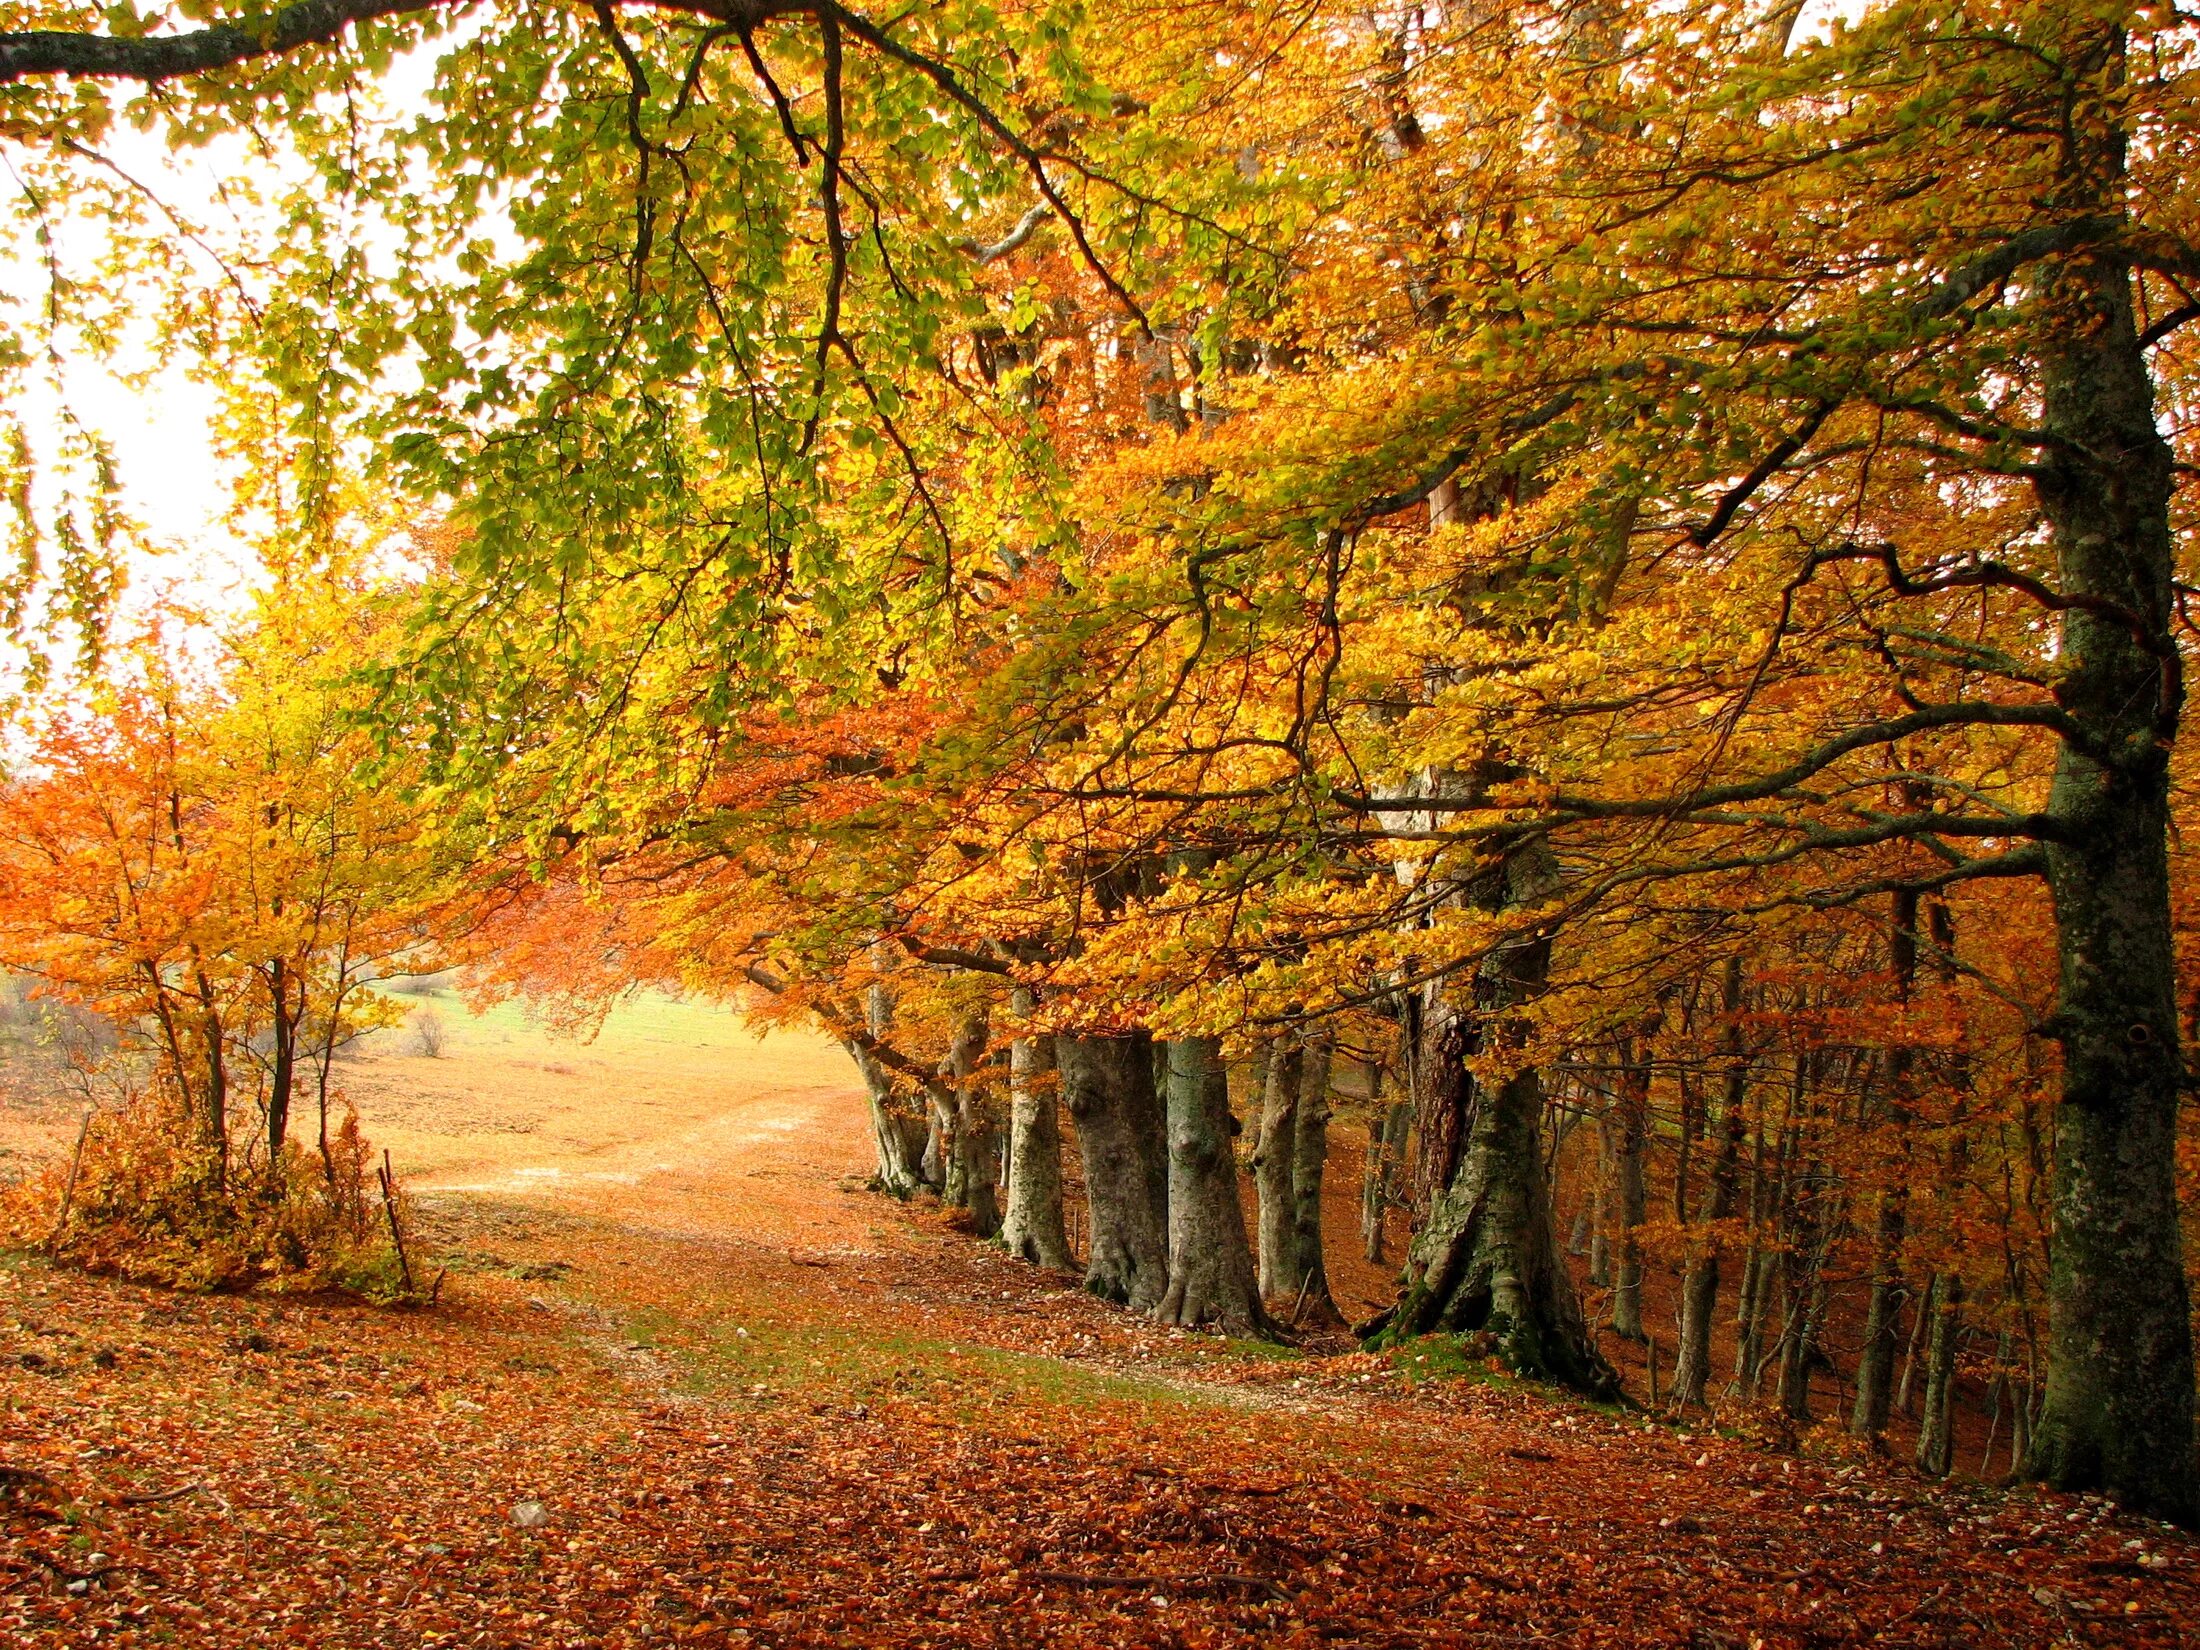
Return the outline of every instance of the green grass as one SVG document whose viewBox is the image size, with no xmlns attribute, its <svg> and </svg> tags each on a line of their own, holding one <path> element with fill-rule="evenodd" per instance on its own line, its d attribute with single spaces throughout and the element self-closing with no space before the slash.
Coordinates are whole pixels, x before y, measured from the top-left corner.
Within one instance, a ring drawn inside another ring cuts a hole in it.
<svg viewBox="0 0 2200 1650">
<path fill-rule="evenodd" d="M 613 1009 L 592 1037 L 579 1038 L 546 1022 L 533 1006 L 520 998 L 493 1003 L 476 1014 L 460 993 L 440 977 L 424 989 L 391 991 L 386 993 L 405 1015 L 417 1008 L 430 1008 L 443 1019 L 447 1038 L 453 1047 L 515 1047 L 554 1056 L 558 1050 L 588 1049 L 609 1057 L 642 1057 L 669 1048 L 754 1048 L 758 1034 L 725 1006 L 648 993 L 626 1000 Z M 402 1024 L 381 1035 L 399 1040 L 410 1035 Z"/>
<path fill-rule="evenodd" d="M 620 1332 L 629 1344 L 653 1350 L 672 1361 L 677 1387 L 697 1397 L 774 1402 L 789 1396 L 881 1404 L 903 1399 L 929 1402 L 969 1420 L 993 1406 L 1128 1406 L 1198 1411 L 1228 1403 L 1225 1395 L 1185 1390 L 1168 1382 L 1048 1355 L 1010 1351 L 908 1332 L 835 1324 L 779 1324 L 751 1319 L 738 1325 L 642 1307 L 620 1318 Z"/>
</svg>

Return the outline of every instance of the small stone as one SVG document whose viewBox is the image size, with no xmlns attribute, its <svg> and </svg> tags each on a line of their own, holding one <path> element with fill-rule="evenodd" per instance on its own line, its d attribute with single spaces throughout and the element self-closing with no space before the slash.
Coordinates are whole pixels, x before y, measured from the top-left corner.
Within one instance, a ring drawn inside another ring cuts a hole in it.
<svg viewBox="0 0 2200 1650">
<path fill-rule="evenodd" d="M 550 1513 L 546 1504 L 539 1500 L 529 1499 L 516 1502 L 511 1509 L 511 1521 L 517 1528 L 533 1530 L 545 1527 L 550 1520 Z"/>
</svg>

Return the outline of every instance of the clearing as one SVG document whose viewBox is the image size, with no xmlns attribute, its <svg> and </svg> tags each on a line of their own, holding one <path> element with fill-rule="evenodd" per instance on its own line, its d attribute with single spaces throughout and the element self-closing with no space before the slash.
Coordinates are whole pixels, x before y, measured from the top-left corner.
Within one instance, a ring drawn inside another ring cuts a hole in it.
<svg viewBox="0 0 2200 1650">
<path fill-rule="evenodd" d="M 2091 1501 L 1962 1485 L 1937 1487 L 1873 1462 L 1808 1460 L 1574 1403 L 1428 1349 L 1380 1357 L 1161 1333 L 863 1186 L 870 1141 L 855 1077 L 835 1045 L 800 1035 L 756 1039 L 713 1011 L 656 1002 L 623 1009 L 592 1045 L 551 1039 L 516 1008 L 473 1017 L 441 1000 L 443 1057 L 420 1055 L 416 1032 L 385 1032 L 344 1074 L 371 1140 L 390 1147 L 419 1204 L 421 1246 L 450 1271 L 434 1311 L 400 1312 L 269 1295 L 195 1298 L 5 1261 L 0 1282 L 0 1632 L 12 1644 L 363 1646 L 1525 1644 L 1722 1646 L 2188 1644 L 2200 1622 L 2200 1545 Z M 35 1157 L 69 1135 L 68 1119 L 20 1106 L 0 1112 L 0 1148 Z M 1379 1273 L 1339 1266 L 1348 1309 L 1381 1288 Z"/>
</svg>

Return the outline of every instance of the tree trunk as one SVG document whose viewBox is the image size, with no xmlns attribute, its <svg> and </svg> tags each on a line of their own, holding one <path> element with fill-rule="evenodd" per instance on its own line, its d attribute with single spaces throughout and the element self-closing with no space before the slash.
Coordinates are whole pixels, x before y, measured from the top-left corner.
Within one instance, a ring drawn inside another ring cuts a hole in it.
<svg viewBox="0 0 2200 1650">
<path fill-rule="evenodd" d="M 1293 1217 L 1293 1158 L 1304 1053 L 1296 1036 L 1287 1032 L 1272 1042 L 1265 1071 L 1260 1122 L 1252 1163 L 1258 1207 L 1257 1259 L 1258 1285 L 1264 1299 L 1287 1298 L 1298 1286 L 1291 1271 Z"/>
<path fill-rule="evenodd" d="M 1074 1265 L 1064 1222 L 1058 1093 L 1054 1081 L 1054 1038 L 1027 1034 L 1014 1040 L 1011 1049 L 1011 1107 L 1008 1185 L 1001 1240 L 1011 1254 L 1043 1267 L 1069 1271 Z M 1034 1005 L 1028 989 L 1018 989 L 1015 1001 L 1019 1016 L 1029 1016 Z"/>
<path fill-rule="evenodd" d="M 1874 1239 L 1874 1278 L 1868 1301 L 1857 1368 L 1857 1387 L 1848 1430 L 1853 1437 L 1877 1441 L 1884 1433 L 1891 1409 L 1893 1381 L 1900 1341 L 1900 1314 L 1905 1292 L 1899 1272 L 1899 1256 L 1904 1233 L 1907 1198 L 1902 1188 L 1887 1190 L 1880 1199 Z"/>
<path fill-rule="evenodd" d="M 1591 1191 L 1588 1242 L 1588 1281 L 1597 1288 L 1609 1288 L 1611 1283 L 1610 1215 L 1608 1189 L 1614 1167 L 1613 1132 L 1609 1119 L 1600 1119 L 1598 1123 L 1599 1162 L 1597 1180 Z"/>
<path fill-rule="evenodd" d="M 1387 1215 L 1397 1195 L 1397 1184 L 1404 1157 L 1412 1116 L 1411 1100 L 1401 1098 L 1388 1105 L 1379 1127 L 1371 1122 L 1368 1167 L 1363 1188 L 1362 1233 L 1365 1258 L 1375 1264 L 1385 1260 Z"/>
<path fill-rule="evenodd" d="M 1726 966 L 1723 1005 L 1727 1017 L 1726 1050 L 1730 1064 L 1724 1088 L 1722 1114 L 1703 1209 L 1705 1231 L 1683 1277 L 1680 1335 L 1674 1368 L 1671 1403 L 1676 1410 L 1703 1402 L 1709 1375 L 1713 1318 L 1716 1309 L 1724 1235 L 1720 1227 L 1732 1216 L 1737 1189 L 1740 1147 L 1744 1131 L 1748 1082 L 1747 1055 L 1739 1017 L 1742 1005 L 1740 961 L 1731 958 Z"/>
<path fill-rule="evenodd" d="M 283 958 L 272 959 L 269 972 L 270 993 L 273 1007 L 271 1026 L 273 1044 L 267 1112 L 267 1131 L 270 1174 L 280 1178 L 295 1083 L 298 1020 L 304 1013 L 304 981 L 300 982 L 300 998 L 297 1018 L 291 1013 L 288 972 Z"/>
<path fill-rule="evenodd" d="M 1934 1476 L 1946 1475 L 1953 1463 L 1953 1405 L 1956 1377 L 1955 1363 L 1961 1329 L 1962 1280 L 1954 1273 L 1941 1273 L 1932 1289 L 1934 1316 L 1928 1350 L 1924 1402 L 1915 1459 L 1918 1470 Z"/>
<path fill-rule="evenodd" d="M 987 1108 L 984 1088 L 978 1074 L 988 1041 L 988 1025 L 982 1014 L 966 1018 L 951 1046 L 949 1063 L 953 1086 L 953 1111 L 948 1154 L 946 1204 L 967 1209 L 976 1232 L 982 1237 L 995 1236 L 1002 1222 L 998 1195 L 998 1130 Z"/>
<path fill-rule="evenodd" d="M 1065 1107 L 1073 1120 L 1085 1178 L 1090 1231 L 1085 1287 L 1095 1294 L 1139 1310 L 1149 1310 L 1160 1302 L 1167 1286 L 1168 1180 L 1163 1111 L 1153 1083 L 1153 1044 L 1143 1033 L 1117 1037 L 1060 1035 L 1055 1041 Z"/>
<path fill-rule="evenodd" d="M 217 997 L 203 967 L 195 968 L 195 979 L 202 1011 L 200 1028 L 204 1046 L 201 1052 L 205 1066 L 205 1123 L 211 1160 L 211 1180 L 216 1191 L 227 1191 L 229 1163 L 228 1086 L 223 1027 Z"/>
<path fill-rule="evenodd" d="M 1625 1052 L 1618 1086 L 1616 1172 L 1619 1236 L 1614 1281 L 1612 1331 L 1623 1338 L 1639 1342 L 1645 1338 L 1641 1306 L 1642 1270 L 1639 1231 L 1646 1217 L 1645 1163 L 1647 1144 L 1650 1068 L 1647 1050 L 1639 1060 Z"/>
<path fill-rule="evenodd" d="M 1479 1091 L 1467 1063 L 1477 1052 L 1477 1025 L 1489 1022 L 1499 1036 L 1514 1034 L 1505 1012 L 1540 991 L 1548 970 L 1550 940 L 1541 935 L 1512 944 L 1486 959 L 1477 983 L 1478 1015 L 1471 1018 L 1446 997 L 1432 991 L 1423 1014 L 1422 1117 L 1445 1113 L 1445 1133 L 1461 1142 L 1457 1163 L 1410 1250 L 1401 1299 L 1364 1329 L 1372 1345 L 1392 1344 L 1419 1334 L 1486 1332 L 1513 1369 L 1606 1398 L 1619 1396 L 1619 1380 L 1594 1347 L 1558 1243 L 1540 1138 L 1544 1099 L 1540 1073 L 1532 1066 L 1515 1072 L 1492 1091 Z M 1537 902 L 1556 875 L 1546 848 L 1511 854 L 1498 874 L 1497 898 L 1508 907 Z"/>
<path fill-rule="evenodd" d="M 1189 1328 L 1211 1324 L 1233 1335 L 1267 1334 L 1273 1326 L 1262 1306 L 1240 1198 L 1227 1084 L 1218 1038 L 1187 1038 L 1168 1044 L 1167 1142 L 1168 1146 L 1168 1288 L 1152 1314 L 1157 1321 Z"/>
<path fill-rule="evenodd" d="M 1291 1322 L 1336 1326 L 1344 1322 L 1331 1295 L 1324 1252 L 1322 1206 L 1330 1114 L 1331 1049 L 1324 1040 L 1308 1044 L 1301 1063 L 1301 1083 L 1296 1111 L 1292 1166 L 1292 1217 L 1289 1280 L 1293 1303 Z"/>
<path fill-rule="evenodd" d="M 1904 1044 L 1888 1051 L 1889 1125 L 1895 1133 L 1887 1183 L 1880 1192 L 1873 1242 L 1873 1275 L 1857 1368 L 1857 1389 L 1848 1428 L 1852 1436 L 1877 1442 L 1884 1432 L 1889 1417 L 1899 1338 L 1899 1314 L 1905 1292 L 1901 1275 L 1901 1254 L 1907 1231 L 1910 1148 L 1909 1142 L 1915 1051 Z M 1912 888 L 1894 893 L 1890 950 L 1898 1003 L 1906 1008 L 1912 998 L 1917 972 L 1919 894 Z"/>
<path fill-rule="evenodd" d="M 897 1092 L 891 1070 L 855 1036 L 843 1033 L 839 1040 L 857 1066 L 866 1088 L 877 1156 L 873 1187 L 895 1197 L 905 1199 L 927 1184 L 925 1161 L 931 1132 L 926 1109 L 912 1114 Z M 875 1044 L 891 1032 L 894 1006 L 891 990 L 882 983 L 873 983 L 865 993 L 865 1028 Z"/>
<path fill-rule="evenodd" d="M 899 1107 L 890 1072 L 867 1051 L 851 1039 L 840 1039 L 864 1080 L 876 1147 L 877 1165 L 872 1184 L 876 1189 L 898 1198 L 911 1197 L 924 1183 L 922 1162 L 929 1133 L 925 1117 L 909 1115 Z"/>
<path fill-rule="evenodd" d="M 2064 611 L 2056 699 L 2078 732 L 2062 741 L 2048 803 L 2047 864 L 2057 923 L 2062 1090 L 2056 1117 L 2046 1390 L 2030 1470 L 2064 1490 L 2105 1489 L 2132 1510 L 2186 1522 L 2200 1516 L 2194 1429 L 2194 1358 L 2176 1186 L 2176 1121 L 2182 1084 L 2167 859 L 2169 754 L 2182 704 L 2172 637 L 2172 454 L 2159 429 L 2148 370 L 2134 322 L 2129 269 L 2105 254 L 2065 265 L 2039 301 L 2058 329 L 2041 362 L 2042 419 L 2050 436 L 2033 483 L 2050 526 L 2064 594 L 2109 604 L 2111 611 Z M 2124 138 L 2096 121 L 2084 133 L 2097 174 L 2120 179 Z"/>
</svg>

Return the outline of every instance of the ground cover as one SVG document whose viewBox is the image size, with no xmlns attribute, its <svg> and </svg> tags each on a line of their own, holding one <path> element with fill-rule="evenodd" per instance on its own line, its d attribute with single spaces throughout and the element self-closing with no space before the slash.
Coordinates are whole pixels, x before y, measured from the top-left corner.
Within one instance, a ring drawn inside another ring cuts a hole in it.
<svg viewBox="0 0 2200 1650">
<path fill-rule="evenodd" d="M 56 1271 L 19 1255 L 0 1274 L 0 1634 L 27 1645 L 961 1645 L 1460 1644 L 1464 1645 L 2181 1644 L 2200 1621 L 2200 1546 L 2093 1501 L 1969 1485 L 1933 1486 L 1873 1462 L 1808 1459 L 1553 1396 L 1433 1342 L 1378 1358 L 1326 1343 L 1284 1350 L 1154 1329 L 973 1241 L 937 1215 L 864 1192 L 865 1119 L 836 1050 L 809 1038 L 768 1039 L 657 1007 L 587 1049 L 548 1041 L 513 1011 L 454 1022 L 440 1060 L 387 1033 L 346 1075 L 372 1134 L 412 1168 L 423 1257 L 447 1273 L 434 1310 L 396 1313 L 328 1299 L 174 1295 Z"/>
</svg>

